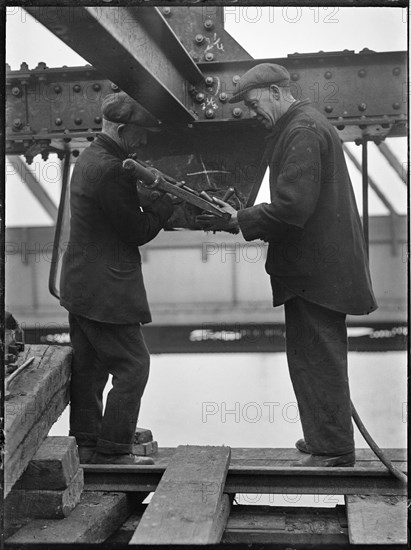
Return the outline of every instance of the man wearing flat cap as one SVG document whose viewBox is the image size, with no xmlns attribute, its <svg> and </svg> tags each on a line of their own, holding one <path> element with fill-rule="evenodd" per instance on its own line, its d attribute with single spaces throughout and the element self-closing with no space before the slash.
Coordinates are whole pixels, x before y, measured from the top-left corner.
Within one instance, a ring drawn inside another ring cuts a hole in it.
<svg viewBox="0 0 411 550">
<path fill-rule="evenodd" d="M 242 75 L 230 103 L 244 102 L 254 117 L 269 131 L 263 161 L 270 169 L 271 203 L 257 205 L 237 211 L 223 201 L 215 201 L 232 215 L 228 223 L 205 215 L 201 216 L 205 229 L 240 230 L 247 241 L 258 239 L 268 242 L 266 270 L 271 280 L 274 306 L 285 304 L 287 358 L 291 377 L 299 408 L 304 437 L 295 444 L 306 455 L 298 464 L 305 466 L 354 466 L 355 456 L 347 366 L 347 334 L 345 321 L 347 314 L 369 314 L 377 308 L 371 285 L 366 249 L 354 195 L 340 140 L 335 130 L 326 117 L 311 106 L 309 100 L 298 101 L 291 95 L 289 72 L 279 64 L 262 63 Z"/>
<path fill-rule="evenodd" d="M 81 463 L 152 464 L 151 458 L 138 458 L 131 453 L 141 399 L 149 374 L 149 355 L 140 326 L 152 321 L 143 280 L 139 247 L 155 238 L 167 221 L 173 210 L 171 199 L 166 195 L 142 208 L 134 177 L 122 167 L 122 162 L 146 141 L 148 128 L 158 126 L 157 120 L 124 92 L 108 95 L 102 102 L 103 128 L 93 142 L 78 158 L 71 178 L 70 197 L 71 218 L 69 243 L 63 258 L 60 288 L 60 302 L 69 312 L 70 334 L 73 350 L 71 386 L 70 434 L 76 437 Z M 108 394 L 104 416 L 102 395 L 110 373 L 113 377 L 113 386 Z"/>
</svg>

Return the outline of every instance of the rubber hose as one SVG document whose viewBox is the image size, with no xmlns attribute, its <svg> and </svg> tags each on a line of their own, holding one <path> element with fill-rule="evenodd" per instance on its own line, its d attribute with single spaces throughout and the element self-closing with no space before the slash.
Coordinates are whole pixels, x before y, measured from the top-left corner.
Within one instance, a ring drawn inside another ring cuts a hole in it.
<svg viewBox="0 0 411 550">
<path fill-rule="evenodd" d="M 404 484 L 406 485 L 408 480 L 407 475 L 402 472 L 392 464 L 392 463 L 386 456 L 380 447 L 376 443 L 371 436 L 361 420 L 351 400 L 352 416 L 360 432 L 369 446 L 375 454 L 391 473 Z"/>
</svg>

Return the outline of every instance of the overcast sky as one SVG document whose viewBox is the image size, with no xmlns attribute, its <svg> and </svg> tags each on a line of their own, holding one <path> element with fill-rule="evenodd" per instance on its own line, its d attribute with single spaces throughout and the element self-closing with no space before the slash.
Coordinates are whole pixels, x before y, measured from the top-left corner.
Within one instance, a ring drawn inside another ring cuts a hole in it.
<svg viewBox="0 0 411 550">
<path fill-rule="evenodd" d="M 270 7 L 264 8 L 251 6 L 239 7 L 226 7 L 225 16 L 226 30 L 255 58 L 285 57 L 291 53 L 350 50 L 359 51 L 366 48 L 380 52 L 407 49 L 407 25 L 405 9 L 381 7 L 370 8 L 294 7 Z M 33 69 L 41 61 L 46 63 L 48 67 L 75 66 L 85 65 L 85 61 L 19 7 L 8 7 L 7 12 L 6 39 L 6 60 L 13 70 L 19 69 L 22 62 L 26 62 Z M 6 219 L 8 225 L 46 225 L 51 222 L 9 167 L 6 202 Z M 386 192 L 399 212 L 406 213 L 406 188 L 379 153 L 374 145 L 370 143 L 370 173 Z M 58 200 L 59 192 L 59 169 L 56 162 L 54 167 L 49 167 L 47 189 L 53 199 Z M 388 143 L 404 166 L 407 160 L 406 138 L 390 139 Z M 361 177 L 349 162 L 349 166 L 360 210 L 361 206 Z M 370 190 L 370 213 L 383 215 L 387 210 Z M 41 176 L 44 171 L 43 163 L 36 156 L 33 168 Z M 266 186 L 260 194 L 260 200 L 268 200 Z M 360 148 L 350 144 L 353 151 L 360 160 Z M 23 210 L 21 204 L 30 206 Z"/>
</svg>

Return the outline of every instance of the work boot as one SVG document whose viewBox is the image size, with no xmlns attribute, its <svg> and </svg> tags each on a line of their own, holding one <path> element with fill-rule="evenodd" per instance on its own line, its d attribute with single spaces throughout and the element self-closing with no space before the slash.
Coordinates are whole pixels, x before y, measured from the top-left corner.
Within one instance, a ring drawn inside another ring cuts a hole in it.
<svg viewBox="0 0 411 550">
<path fill-rule="evenodd" d="M 96 452 L 93 457 L 91 461 L 92 464 L 101 464 L 124 465 L 153 465 L 154 463 L 153 459 L 146 457 L 138 457 L 132 454 L 120 454 L 112 455 L 100 453 Z"/>
<path fill-rule="evenodd" d="M 78 453 L 80 461 L 80 464 L 86 464 L 90 463 L 92 459 L 95 452 L 95 447 L 93 446 L 83 446 L 79 445 L 78 448 Z"/>
<path fill-rule="evenodd" d="M 314 455 L 310 454 L 309 456 L 305 457 L 301 460 L 292 464 L 293 467 L 353 467 L 355 464 L 355 451 L 342 455 L 337 456 L 323 455 Z"/>
<path fill-rule="evenodd" d="M 306 443 L 304 439 L 300 439 L 295 443 L 295 447 L 301 452 L 308 454 L 310 454 L 310 452 L 308 450 Z"/>
</svg>

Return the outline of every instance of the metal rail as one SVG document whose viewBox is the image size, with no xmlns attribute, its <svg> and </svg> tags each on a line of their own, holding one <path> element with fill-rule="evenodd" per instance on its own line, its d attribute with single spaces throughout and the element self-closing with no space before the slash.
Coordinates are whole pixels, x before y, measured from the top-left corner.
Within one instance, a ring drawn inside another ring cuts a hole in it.
<svg viewBox="0 0 411 550">
<path fill-rule="evenodd" d="M 372 494 L 403 495 L 408 491 L 403 485 L 386 470 L 374 468 L 341 468 L 303 469 L 291 467 L 242 467 L 236 466 L 229 468 L 225 485 L 224 492 L 229 493 L 286 494 L 331 494 L 335 495 L 362 494 Z M 84 475 L 87 490 L 102 491 L 141 492 L 154 492 L 166 468 L 165 466 L 128 466 L 84 465 Z M 204 486 L 204 491 L 213 491 L 213 486 Z"/>
</svg>

